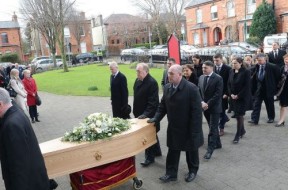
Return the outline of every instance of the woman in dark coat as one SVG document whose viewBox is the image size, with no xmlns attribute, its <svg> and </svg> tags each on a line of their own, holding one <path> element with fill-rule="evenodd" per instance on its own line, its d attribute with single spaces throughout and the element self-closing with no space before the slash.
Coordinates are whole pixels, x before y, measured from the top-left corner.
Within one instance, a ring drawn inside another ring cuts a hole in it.
<svg viewBox="0 0 288 190">
<path fill-rule="evenodd" d="M 276 127 L 283 127 L 285 124 L 285 118 L 287 110 L 288 104 L 288 79 L 287 81 L 288 73 L 288 54 L 287 54 L 283 56 L 284 60 L 284 64 L 285 64 L 281 69 L 281 74 L 282 78 L 280 84 L 280 90 L 282 87 L 282 90 L 277 92 L 279 93 L 279 103 L 281 107 L 280 110 L 280 118 L 278 122 L 275 126 Z M 283 88 L 282 86 L 283 84 Z"/>
<path fill-rule="evenodd" d="M 250 99 L 250 71 L 243 67 L 243 59 L 239 57 L 232 61 L 232 68 L 233 68 L 230 72 L 228 82 L 228 93 L 231 98 L 235 114 L 235 116 L 237 120 L 237 130 L 233 143 L 238 143 L 240 138 L 246 133 L 244 126 L 244 116 L 248 106 Z"/>
<path fill-rule="evenodd" d="M 202 61 L 200 55 L 196 54 L 192 56 L 193 63 L 196 76 L 199 78 L 203 73 L 202 68 Z"/>
<path fill-rule="evenodd" d="M 195 69 L 194 71 L 193 65 L 189 64 L 187 64 L 183 66 L 183 77 L 190 82 L 196 85 L 197 87 L 198 85 L 198 78 L 196 74 L 195 73 Z"/>
</svg>

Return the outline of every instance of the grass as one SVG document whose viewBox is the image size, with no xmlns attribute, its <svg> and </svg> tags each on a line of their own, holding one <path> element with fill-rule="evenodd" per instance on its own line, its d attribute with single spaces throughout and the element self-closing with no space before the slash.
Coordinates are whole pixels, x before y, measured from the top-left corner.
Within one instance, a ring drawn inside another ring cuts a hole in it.
<svg viewBox="0 0 288 190">
<path fill-rule="evenodd" d="M 110 76 L 111 74 L 108 65 L 102 66 L 104 65 L 94 64 L 92 65 L 88 65 L 70 68 L 69 67 L 69 72 L 63 72 L 63 70 L 57 70 L 49 71 L 33 75 L 33 77 L 36 81 L 39 91 L 42 91 L 62 95 L 85 96 L 100 96 L 104 97 L 106 96 L 110 96 Z M 133 87 L 136 77 L 136 73 L 135 69 L 130 69 L 130 65 L 119 65 L 119 70 L 124 73 L 127 79 L 129 95 L 133 95 Z M 163 69 L 155 68 L 150 69 L 150 73 L 157 81 L 159 86 L 159 90 L 161 90 L 161 82 L 163 71 Z"/>
</svg>

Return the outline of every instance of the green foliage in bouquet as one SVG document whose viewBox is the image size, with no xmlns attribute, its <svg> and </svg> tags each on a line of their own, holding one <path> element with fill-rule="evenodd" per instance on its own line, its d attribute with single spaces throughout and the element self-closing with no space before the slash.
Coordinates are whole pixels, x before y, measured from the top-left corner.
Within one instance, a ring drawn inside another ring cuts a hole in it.
<svg viewBox="0 0 288 190">
<path fill-rule="evenodd" d="M 120 133 L 127 130 L 131 127 L 131 125 L 130 121 L 119 118 L 113 118 L 107 114 L 101 113 L 93 113 L 86 117 L 83 122 L 81 122 L 79 126 L 74 127 L 73 131 L 67 132 L 65 133 L 63 139 L 62 137 L 62 141 L 77 142 L 96 141 L 99 139 L 103 139 L 111 137 L 116 134 Z"/>
</svg>

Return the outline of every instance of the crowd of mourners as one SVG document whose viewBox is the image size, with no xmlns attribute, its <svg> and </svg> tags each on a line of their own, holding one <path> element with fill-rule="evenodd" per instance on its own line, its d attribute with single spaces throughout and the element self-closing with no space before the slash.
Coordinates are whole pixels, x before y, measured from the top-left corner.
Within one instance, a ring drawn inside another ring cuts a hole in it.
<svg viewBox="0 0 288 190">
<path fill-rule="evenodd" d="M 113 116 L 129 120 L 131 111 L 136 119 L 147 119 L 147 123 L 153 123 L 157 133 L 160 129 L 160 121 L 167 115 L 168 124 L 167 129 L 167 143 L 168 151 L 166 159 L 166 170 L 164 175 L 159 178 L 163 183 L 177 180 L 180 156 L 181 151 L 185 151 L 188 170 L 184 180 L 188 182 L 195 180 L 199 167 L 199 149 L 204 143 L 204 138 L 202 126 L 202 120 L 203 114 L 209 127 L 207 150 L 203 158 L 209 161 L 215 149 L 222 149 L 221 136 L 225 135 L 225 124 L 230 120 L 225 111 L 233 112 L 232 117 L 237 119 L 237 129 L 232 143 L 237 144 L 246 133 L 244 122 L 244 116 L 247 110 L 252 110 L 251 119 L 247 122 L 253 125 L 259 125 L 261 107 L 263 100 L 266 106 L 267 116 L 267 123 L 274 124 L 275 116 L 275 109 L 274 102 L 279 100 L 280 108 L 280 117 L 274 125 L 278 127 L 284 127 L 286 111 L 288 104 L 288 85 L 286 81 L 288 73 L 288 54 L 284 51 L 279 49 L 279 43 L 273 43 L 273 50 L 265 55 L 262 49 L 258 49 L 256 56 L 240 57 L 234 54 L 228 61 L 220 54 L 215 54 L 212 61 L 201 61 L 201 57 L 197 54 L 192 56 L 193 64 L 178 65 L 174 58 L 168 58 L 167 67 L 164 71 L 161 83 L 163 91 L 162 97 L 159 102 L 159 90 L 158 83 L 149 72 L 149 66 L 145 63 L 139 63 L 136 67 L 136 77 L 133 87 L 133 107 L 128 104 L 128 90 L 126 76 L 120 72 L 116 62 L 109 63 L 111 74 L 110 78 L 111 100 Z M 6 189 L 18 189 L 41 190 L 55 189 L 58 184 L 53 180 L 49 180 L 47 174 L 43 157 L 41 153 L 37 139 L 32 128 L 31 123 L 39 122 L 37 108 L 37 85 L 31 74 L 31 67 L 21 68 L 17 63 L 4 68 L 0 66 L 0 104 L 0 116 L 1 120 L 0 135 L 0 154 L 2 173 Z M 145 150 L 145 158 L 141 165 L 147 167 L 155 162 L 155 157 L 163 155 L 157 134 L 156 143 Z M 15 91 L 13 96 L 7 92 L 12 89 Z"/>
</svg>

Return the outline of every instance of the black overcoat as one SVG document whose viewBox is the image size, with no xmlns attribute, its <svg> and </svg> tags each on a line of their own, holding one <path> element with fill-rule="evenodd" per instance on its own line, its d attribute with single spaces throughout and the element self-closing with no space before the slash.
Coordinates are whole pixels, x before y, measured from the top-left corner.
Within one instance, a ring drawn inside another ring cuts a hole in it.
<svg viewBox="0 0 288 190">
<path fill-rule="evenodd" d="M 230 71 L 228 83 L 228 93 L 230 97 L 231 95 L 232 94 L 237 95 L 239 99 L 235 100 L 232 99 L 233 104 L 233 108 L 235 112 L 240 113 L 240 115 L 246 114 L 245 113 L 245 111 L 249 109 L 251 98 L 250 75 L 251 77 L 250 71 L 242 67 L 237 74 L 235 74 L 235 70 L 233 69 Z"/>
<path fill-rule="evenodd" d="M 120 72 L 118 72 L 118 73 L 115 77 L 111 75 L 110 81 L 111 91 L 111 99 L 112 107 L 113 117 L 119 117 L 125 119 L 130 118 L 129 115 L 128 113 L 128 115 L 123 112 L 123 110 L 128 104 L 128 95 L 127 80 L 125 76 L 125 75 Z"/>
<path fill-rule="evenodd" d="M 262 82 L 258 79 L 259 71 L 259 67 L 261 67 L 257 64 L 254 68 L 251 69 L 252 74 L 253 72 L 252 84 L 255 88 L 255 92 L 254 95 L 257 96 L 261 96 L 263 95 L 261 92 L 263 83 L 265 83 L 266 89 L 265 87 L 265 92 L 264 92 L 266 97 L 273 97 L 277 92 L 277 85 L 281 77 L 280 70 L 276 65 L 270 63 L 266 63 L 265 68 L 264 82 L 262 80 Z"/>
<path fill-rule="evenodd" d="M 0 155 L 2 171 L 2 176 L 4 180 L 6 190 L 49 190 L 49 181 L 43 157 L 39 147 L 39 145 L 32 127 L 29 120 L 22 110 L 13 106 L 7 110 L 2 119 L 0 131 Z"/>
<path fill-rule="evenodd" d="M 160 103 L 159 107 L 155 116 L 156 121 L 160 121 L 167 113 L 168 122 L 167 135 L 167 146 L 174 150 L 189 151 L 193 150 L 197 150 L 204 142 L 202 127 L 202 115 L 201 100 L 198 88 L 193 84 L 182 78 L 182 79 L 176 90 L 172 93 L 172 84 L 166 84 L 164 88 L 164 93 Z"/>
<path fill-rule="evenodd" d="M 229 77 L 229 72 L 230 74 L 231 67 L 225 64 L 222 64 L 222 66 L 220 72 L 218 73 L 217 74 L 221 76 L 223 80 L 223 91 L 222 96 L 224 95 L 228 95 L 228 87 L 227 85 Z M 222 100 L 222 111 L 226 110 L 228 107 L 228 98 L 226 98 Z M 216 71 L 216 65 L 214 68 L 214 71 Z"/>
<path fill-rule="evenodd" d="M 149 74 L 147 74 L 143 81 L 136 79 L 133 87 L 134 91 L 133 112 L 134 116 L 137 117 L 141 115 L 145 115 L 146 117 L 150 118 L 154 116 L 157 110 L 159 103 L 159 89 L 157 81 Z"/>
<path fill-rule="evenodd" d="M 275 59 L 274 54 L 273 50 L 272 52 L 271 50 L 268 54 L 268 62 L 269 62 L 278 66 L 278 68 L 280 68 L 284 65 L 284 61 L 283 57 L 286 53 L 286 51 L 279 49 L 278 50 L 278 55 Z"/>
</svg>

